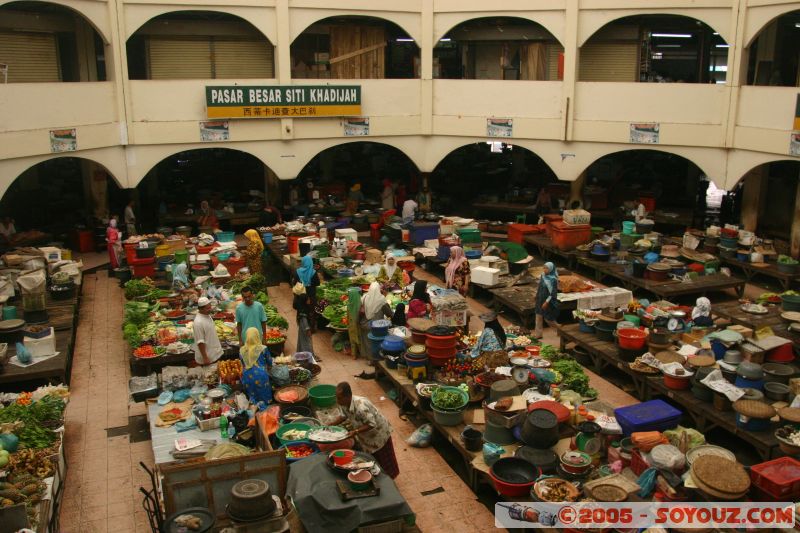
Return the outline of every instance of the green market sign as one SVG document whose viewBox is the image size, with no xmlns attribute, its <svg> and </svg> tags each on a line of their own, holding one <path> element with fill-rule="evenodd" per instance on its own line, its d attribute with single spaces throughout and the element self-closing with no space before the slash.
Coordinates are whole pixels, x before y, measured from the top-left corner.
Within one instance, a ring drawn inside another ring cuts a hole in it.
<svg viewBox="0 0 800 533">
<path fill-rule="evenodd" d="M 357 116 L 361 114 L 361 86 L 324 86 L 206 86 L 206 95 L 207 117 L 211 119 L 230 118 L 288 118 L 334 116 Z"/>
</svg>

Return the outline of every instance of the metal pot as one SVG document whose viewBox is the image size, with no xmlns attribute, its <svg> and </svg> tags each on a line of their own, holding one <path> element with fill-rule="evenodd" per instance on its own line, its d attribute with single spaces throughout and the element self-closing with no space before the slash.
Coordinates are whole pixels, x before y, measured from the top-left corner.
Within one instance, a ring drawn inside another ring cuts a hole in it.
<svg viewBox="0 0 800 533">
<path fill-rule="evenodd" d="M 740 364 L 737 370 L 737 375 L 750 380 L 759 380 L 764 377 L 764 373 L 762 368 L 760 364 L 753 363 L 748 361 L 745 361 Z"/>
</svg>

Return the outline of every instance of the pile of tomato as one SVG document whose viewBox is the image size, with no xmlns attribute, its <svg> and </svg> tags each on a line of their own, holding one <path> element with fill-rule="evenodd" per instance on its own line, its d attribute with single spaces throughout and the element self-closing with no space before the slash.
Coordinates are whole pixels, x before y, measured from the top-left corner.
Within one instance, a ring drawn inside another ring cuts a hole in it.
<svg viewBox="0 0 800 533">
<path fill-rule="evenodd" d="M 275 343 L 275 344 L 286 341 L 286 337 L 282 331 L 276 328 L 274 328 L 267 331 L 265 336 L 267 343 Z"/>
<path fill-rule="evenodd" d="M 138 358 L 150 358 L 157 357 L 159 354 L 155 350 L 152 345 L 143 345 L 133 351 L 134 356 Z"/>
<path fill-rule="evenodd" d="M 298 459 L 307 457 L 313 454 L 314 452 L 313 448 L 306 444 L 298 444 L 285 447 L 287 458 Z"/>
</svg>

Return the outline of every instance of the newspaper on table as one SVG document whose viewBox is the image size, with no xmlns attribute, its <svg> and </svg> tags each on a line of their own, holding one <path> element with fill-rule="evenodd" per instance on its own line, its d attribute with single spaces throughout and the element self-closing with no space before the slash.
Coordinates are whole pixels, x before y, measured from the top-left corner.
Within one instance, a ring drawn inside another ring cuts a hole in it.
<svg viewBox="0 0 800 533">
<path fill-rule="evenodd" d="M 715 391 L 723 394 L 732 402 L 736 401 L 743 397 L 745 393 L 742 389 L 727 381 L 723 376 L 721 370 L 715 369 L 700 381 L 709 388 Z M 721 366 L 724 363 L 720 362 Z"/>
<path fill-rule="evenodd" d="M 449 289 L 439 289 L 432 294 L 431 299 L 431 303 L 433 308 L 438 311 L 463 311 L 468 309 L 467 301 L 457 290 Z"/>
</svg>

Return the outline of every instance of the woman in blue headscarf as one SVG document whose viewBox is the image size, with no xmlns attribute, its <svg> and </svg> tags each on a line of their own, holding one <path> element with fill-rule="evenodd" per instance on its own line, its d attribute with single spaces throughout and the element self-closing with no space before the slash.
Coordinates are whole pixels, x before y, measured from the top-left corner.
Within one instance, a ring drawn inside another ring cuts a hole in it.
<svg viewBox="0 0 800 533">
<path fill-rule="evenodd" d="M 558 316 L 558 302 L 557 298 L 558 290 L 558 275 L 555 266 L 551 261 L 544 264 L 544 271 L 541 276 L 537 292 L 535 306 L 536 322 L 534 335 L 536 339 L 541 339 L 543 334 L 543 323 L 545 322 L 552 327 L 556 327 L 556 320 Z"/>
<path fill-rule="evenodd" d="M 316 306 L 317 302 L 316 289 L 320 284 L 320 279 L 311 256 L 307 255 L 302 258 L 300 267 L 296 269 L 292 285 L 293 286 L 297 283 L 301 283 L 305 287 L 306 295 L 310 300 L 310 312 L 308 318 L 312 333 L 316 332 Z"/>
<path fill-rule="evenodd" d="M 180 291 L 185 289 L 189 287 L 189 282 L 187 274 L 187 265 L 183 262 L 173 266 L 173 274 L 172 289 L 175 291 Z"/>
</svg>

